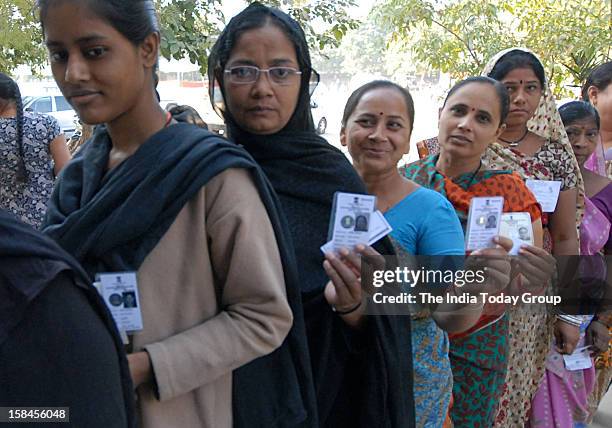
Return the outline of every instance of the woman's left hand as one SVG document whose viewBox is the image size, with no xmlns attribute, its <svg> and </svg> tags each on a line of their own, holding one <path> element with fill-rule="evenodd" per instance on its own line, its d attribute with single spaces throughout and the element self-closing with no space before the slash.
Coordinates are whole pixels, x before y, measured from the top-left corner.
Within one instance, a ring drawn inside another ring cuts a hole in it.
<svg viewBox="0 0 612 428">
<path fill-rule="evenodd" d="M 546 250 L 530 245 L 522 245 L 519 251 L 518 263 L 519 271 L 523 275 L 525 280 L 522 285 L 529 287 L 532 291 L 539 290 L 545 290 L 553 276 L 556 268 L 556 259 Z"/>
</svg>

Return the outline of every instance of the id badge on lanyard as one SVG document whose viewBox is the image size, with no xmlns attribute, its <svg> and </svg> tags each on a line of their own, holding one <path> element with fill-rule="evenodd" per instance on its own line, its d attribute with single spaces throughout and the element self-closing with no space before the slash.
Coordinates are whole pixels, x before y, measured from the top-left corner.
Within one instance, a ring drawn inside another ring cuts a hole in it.
<svg viewBox="0 0 612 428">
<path fill-rule="evenodd" d="M 142 315 L 140 305 L 136 272 L 110 272 L 96 274 L 96 281 L 94 285 L 98 290 L 111 314 L 125 343 L 128 333 L 139 331 L 143 329 Z"/>
</svg>

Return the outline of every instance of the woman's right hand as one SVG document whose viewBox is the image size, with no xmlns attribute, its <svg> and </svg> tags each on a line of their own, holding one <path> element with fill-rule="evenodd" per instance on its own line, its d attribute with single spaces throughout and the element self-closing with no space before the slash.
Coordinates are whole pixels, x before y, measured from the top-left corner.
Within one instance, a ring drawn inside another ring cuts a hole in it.
<svg viewBox="0 0 612 428">
<path fill-rule="evenodd" d="M 559 319 L 558 318 L 554 324 L 554 329 L 555 347 L 557 351 L 562 354 L 572 354 L 578 343 L 580 338 L 580 328 Z"/>
<path fill-rule="evenodd" d="M 360 269 L 360 262 L 356 262 L 359 266 L 355 268 L 355 264 L 349 261 L 357 258 L 355 254 L 346 249 L 341 249 L 339 256 L 331 252 L 324 255 L 326 259 L 322 264 L 330 280 L 325 288 L 324 294 L 328 303 L 339 312 L 345 312 L 359 305 L 362 301 L 362 295 Z"/>
<path fill-rule="evenodd" d="M 361 266 L 363 256 L 375 266 L 384 267 L 384 259 L 373 247 L 362 245 L 357 245 L 353 252 L 345 248 L 340 250 L 338 255 L 331 253 L 326 253 L 323 266 L 330 280 L 325 287 L 324 294 L 327 301 L 347 324 L 356 329 L 360 326 L 364 314 L 363 299 L 363 293 L 361 281 Z"/>
</svg>

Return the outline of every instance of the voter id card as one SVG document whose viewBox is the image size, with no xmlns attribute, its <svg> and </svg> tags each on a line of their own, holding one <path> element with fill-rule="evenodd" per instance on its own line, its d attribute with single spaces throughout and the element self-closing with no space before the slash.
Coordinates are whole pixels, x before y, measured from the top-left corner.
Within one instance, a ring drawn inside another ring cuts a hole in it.
<svg viewBox="0 0 612 428">
<path fill-rule="evenodd" d="M 127 332 L 143 330 L 143 325 L 138 290 L 136 272 L 117 272 L 115 273 L 101 273 L 96 275 L 96 286 L 114 319 L 119 331 Z"/>
<path fill-rule="evenodd" d="M 541 206 L 543 212 L 548 213 L 554 212 L 557 204 L 562 182 L 560 181 L 537 180 L 529 179 L 526 181 L 526 185 L 534 195 L 537 201 Z"/>
<path fill-rule="evenodd" d="M 510 213 L 503 213 L 501 216 L 501 221 L 499 235 L 512 239 L 513 243 L 513 246 L 509 253 L 511 255 L 517 255 L 521 245 L 527 244 L 534 245 L 534 240 L 530 214 L 526 212 L 512 212 Z"/>
<path fill-rule="evenodd" d="M 360 244 L 367 244 L 370 236 L 371 221 L 375 211 L 376 197 L 371 195 L 336 192 L 334 198 L 328 240 L 332 242 L 335 250 L 344 247 L 351 249 Z"/>
<path fill-rule="evenodd" d="M 586 347 L 576 348 L 572 354 L 568 355 L 563 355 L 564 362 L 565 366 L 568 371 L 575 371 L 588 369 L 592 367 L 593 363 L 590 354 L 589 350 L 590 346 L 584 346 Z"/>
<path fill-rule="evenodd" d="M 371 216 L 369 236 L 368 243 L 366 244 L 370 245 L 374 244 L 392 231 L 392 228 L 386 219 L 381 211 L 377 210 Z M 333 252 L 335 248 L 333 241 L 330 241 L 320 247 L 323 253 Z"/>
<path fill-rule="evenodd" d="M 485 248 L 491 248 L 495 246 L 493 239 L 495 236 L 499 235 L 501 215 L 503 210 L 504 198 L 500 196 L 493 197 L 476 197 L 472 198 L 469 209 L 466 233 L 466 251 L 473 251 Z"/>
<path fill-rule="evenodd" d="M 372 245 L 387 235 L 393 230 L 381 211 L 380 210 L 376 210 L 373 215 L 372 220 L 370 224 L 370 232 L 368 241 L 368 245 Z"/>
</svg>

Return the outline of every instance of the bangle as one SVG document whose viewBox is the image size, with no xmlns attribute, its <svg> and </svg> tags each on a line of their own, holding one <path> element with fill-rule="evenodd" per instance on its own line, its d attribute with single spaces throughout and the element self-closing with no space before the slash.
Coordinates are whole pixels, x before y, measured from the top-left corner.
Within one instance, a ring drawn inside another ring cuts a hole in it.
<svg viewBox="0 0 612 428">
<path fill-rule="evenodd" d="M 346 315 L 351 313 L 359 309 L 362 303 L 360 300 L 355 306 L 347 310 L 343 311 L 338 310 L 335 306 L 332 305 L 331 307 L 332 311 L 339 315 Z"/>
<path fill-rule="evenodd" d="M 565 314 L 558 314 L 557 313 L 556 318 L 567 323 L 568 324 L 578 327 L 580 327 L 582 323 L 582 319 L 579 317 L 574 316 Z"/>
</svg>

